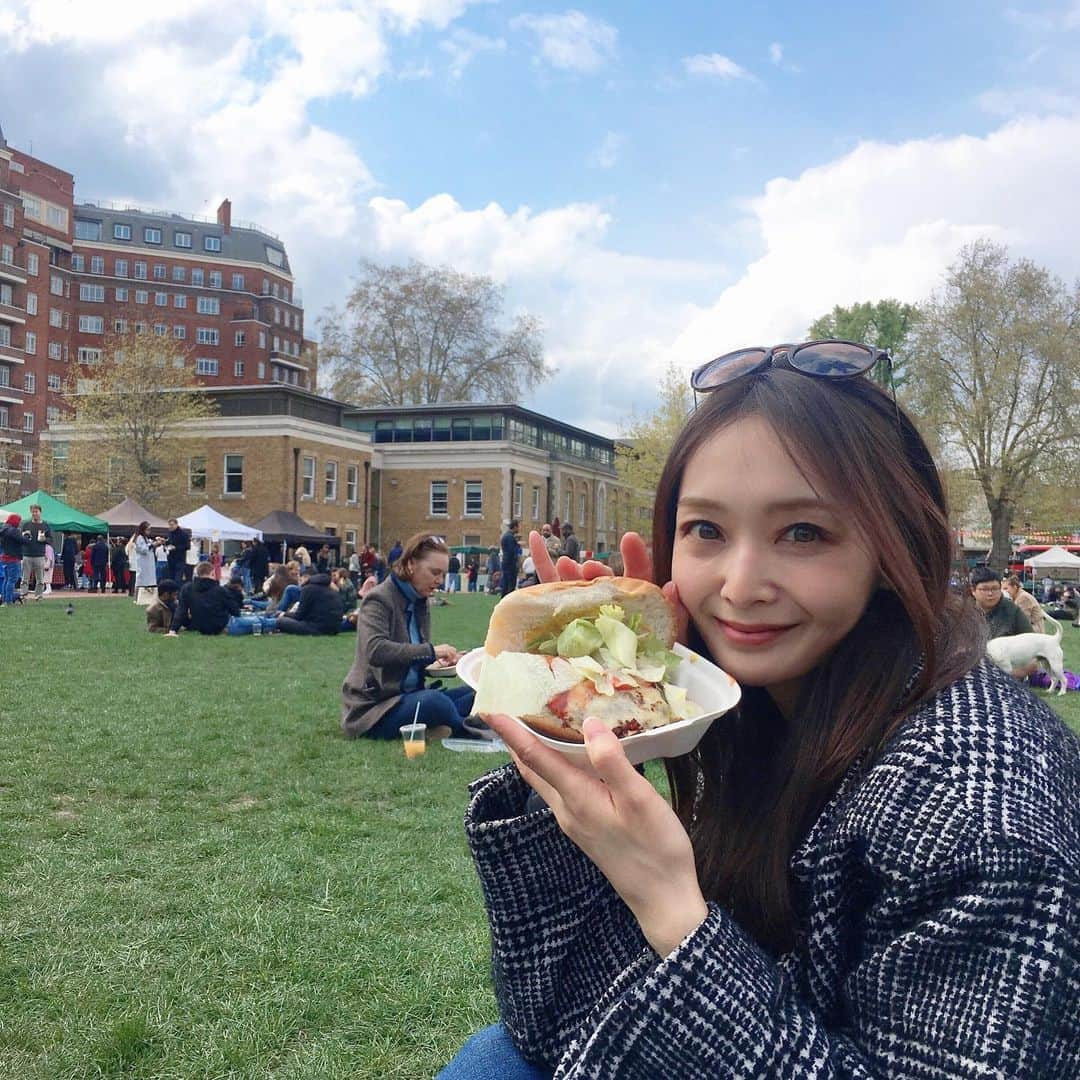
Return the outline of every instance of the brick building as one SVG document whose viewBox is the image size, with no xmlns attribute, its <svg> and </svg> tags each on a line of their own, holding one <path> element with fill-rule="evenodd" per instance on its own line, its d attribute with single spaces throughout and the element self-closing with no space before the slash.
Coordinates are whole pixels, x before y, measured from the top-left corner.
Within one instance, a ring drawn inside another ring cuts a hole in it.
<svg viewBox="0 0 1080 1080">
<path fill-rule="evenodd" d="M 188 351 L 200 381 L 209 386 L 285 385 L 314 390 L 317 374 L 317 349 L 304 338 L 304 311 L 283 244 L 277 236 L 257 226 L 232 222 L 230 201 L 224 199 L 212 221 L 172 213 L 75 202 L 73 175 L 8 146 L 0 130 L 0 503 L 39 486 L 38 447 L 41 431 L 60 419 L 61 393 L 72 360 L 80 360 L 89 376 L 112 334 L 134 330 L 164 338 Z"/>
</svg>

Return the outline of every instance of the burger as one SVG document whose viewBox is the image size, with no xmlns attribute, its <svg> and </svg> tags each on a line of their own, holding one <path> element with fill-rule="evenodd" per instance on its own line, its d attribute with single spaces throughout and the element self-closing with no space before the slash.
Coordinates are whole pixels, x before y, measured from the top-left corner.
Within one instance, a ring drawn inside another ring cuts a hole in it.
<svg viewBox="0 0 1080 1080">
<path fill-rule="evenodd" d="M 702 709 L 687 699 L 686 690 L 670 681 L 682 660 L 672 649 L 676 634 L 675 610 L 655 585 L 632 578 L 604 577 L 589 581 L 563 581 L 537 585 L 510 593 L 498 603 L 490 620 L 474 709 L 480 716 L 503 712 L 516 717 L 544 736 L 571 742 L 583 743 L 582 726 L 586 717 L 596 716 L 620 738 L 641 733 L 701 714 Z"/>
</svg>

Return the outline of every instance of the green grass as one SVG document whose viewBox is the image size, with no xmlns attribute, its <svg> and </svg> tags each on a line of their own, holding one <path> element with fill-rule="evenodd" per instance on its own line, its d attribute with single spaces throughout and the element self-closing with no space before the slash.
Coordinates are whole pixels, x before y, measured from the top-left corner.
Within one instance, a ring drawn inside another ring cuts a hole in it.
<svg viewBox="0 0 1080 1080">
<path fill-rule="evenodd" d="M 338 689 L 352 657 L 353 639 L 156 637 L 143 632 L 143 612 L 125 600 L 82 600 L 71 618 L 58 600 L 0 611 L 0 919 L 0 1078 L 150 1077 L 419 1078 L 432 1076 L 472 1031 L 496 1017 L 488 973 L 488 939 L 481 898 L 460 826 L 468 781 L 504 760 L 501 756 L 456 754 L 437 748 L 409 763 L 397 744 L 342 740 L 338 730 Z M 435 636 L 462 646 L 480 643 L 492 601 L 466 594 L 434 612 Z M 1080 693 L 1049 701 L 1080 733 Z M 1080 671 L 1080 631 L 1065 627 L 1067 667 Z"/>
</svg>

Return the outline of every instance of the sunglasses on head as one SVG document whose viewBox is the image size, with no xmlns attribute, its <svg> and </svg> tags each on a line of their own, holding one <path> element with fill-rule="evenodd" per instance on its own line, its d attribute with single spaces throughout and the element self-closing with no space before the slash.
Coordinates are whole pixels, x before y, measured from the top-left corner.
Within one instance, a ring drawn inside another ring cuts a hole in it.
<svg viewBox="0 0 1080 1080">
<path fill-rule="evenodd" d="M 836 339 L 805 342 L 800 344 L 785 343 L 768 348 L 754 347 L 726 353 L 698 367 L 691 375 L 691 386 L 694 391 L 706 393 L 746 375 L 763 370 L 770 366 L 790 369 L 805 375 L 830 379 L 846 379 L 864 374 L 880 361 L 885 360 L 891 376 L 891 360 L 886 350 L 855 342 Z"/>
</svg>

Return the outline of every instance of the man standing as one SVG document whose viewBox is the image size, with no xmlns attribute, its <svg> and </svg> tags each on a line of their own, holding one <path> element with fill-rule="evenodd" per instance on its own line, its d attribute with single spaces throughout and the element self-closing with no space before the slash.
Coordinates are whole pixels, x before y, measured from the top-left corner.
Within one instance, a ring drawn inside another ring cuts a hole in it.
<svg viewBox="0 0 1080 1080">
<path fill-rule="evenodd" d="M 180 527 L 176 518 L 172 517 L 168 521 L 169 531 L 166 536 L 167 566 L 167 574 L 169 579 L 181 583 L 190 579 L 190 570 L 187 564 L 187 554 L 190 547 L 190 535 L 188 531 Z"/>
<path fill-rule="evenodd" d="M 256 592 L 260 591 L 269 574 L 269 552 L 261 538 L 256 538 L 251 544 L 248 567 L 252 584 L 252 590 Z"/>
<path fill-rule="evenodd" d="M 16 584 L 19 579 L 23 548 L 23 540 L 20 514 L 11 514 L 6 517 L 5 523 L 0 529 L 0 604 L 12 604 L 16 597 Z"/>
<path fill-rule="evenodd" d="M 554 535 L 551 524 L 546 523 L 542 526 L 541 533 L 546 547 L 553 562 L 563 553 L 563 547 L 561 539 Z"/>
<path fill-rule="evenodd" d="M 506 596 L 516 588 L 518 569 L 519 547 L 517 534 L 519 526 L 518 520 L 514 519 L 509 522 L 506 532 L 502 536 L 500 541 L 501 557 L 501 595 Z"/>
<path fill-rule="evenodd" d="M 402 541 L 398 538 L 394 543 L 389 552 L 387 558 L 388 565 L 392 568 L 397 561 L 401 556 L 403 549 Z"/>
<path fill-rule="evenodd" d="M 125 549 L 124 541 L 120 538 L 114 538 L 110 552 L 110 563 L 113 581 L 113 593 L 116 594 L 127 591 L 127 580 L 128 560 Z"/>
<path fill-rule="evenodd" d="M 51 530 L 42 518 L 42 507 L 36 503 L 30 506 L 31 517 L 22 521 L 23 542 L 22 578 L 24 591 L 28 591 L 31 575 L 35 578 L 35 598 L 40 599 L 45 590 L 46 546 L 51 538 Z"/>
<path fill-rule="evenodd" d="M 64 537 L 61 553 L 61 559 L 64 577 L 65 588 L 77 591 L 78 585 L 75 572 L 76 559 L 79 553 L 79 540 L 75 535 L 69 534 Z"/>
<path fill-rule="evenodd" d="M 91 546 L 90 553 L 91 576 L 90 587 L 91 592 L 98 591 L 102 593 L 106 592 L 106 584 L 107 572 L 110 560 L 110 548 L 105 536 L 98 536 Z"/>
<path fill-rule="evenodd" d="M 572 559 L 576 562 L 580 562 L 580 542 L 574 533 L 572 524 L 566 522 L 563 526 L 563 554 Z"/>
<path fill-rule="evenodd" d="M 449 558 L 448 565 L 448 569 L 445 588 L 447 592 L 451 592 L 460 591 L 460 580 L 461 562 L 457 555 L 452 553 Z"/>
</svg>

